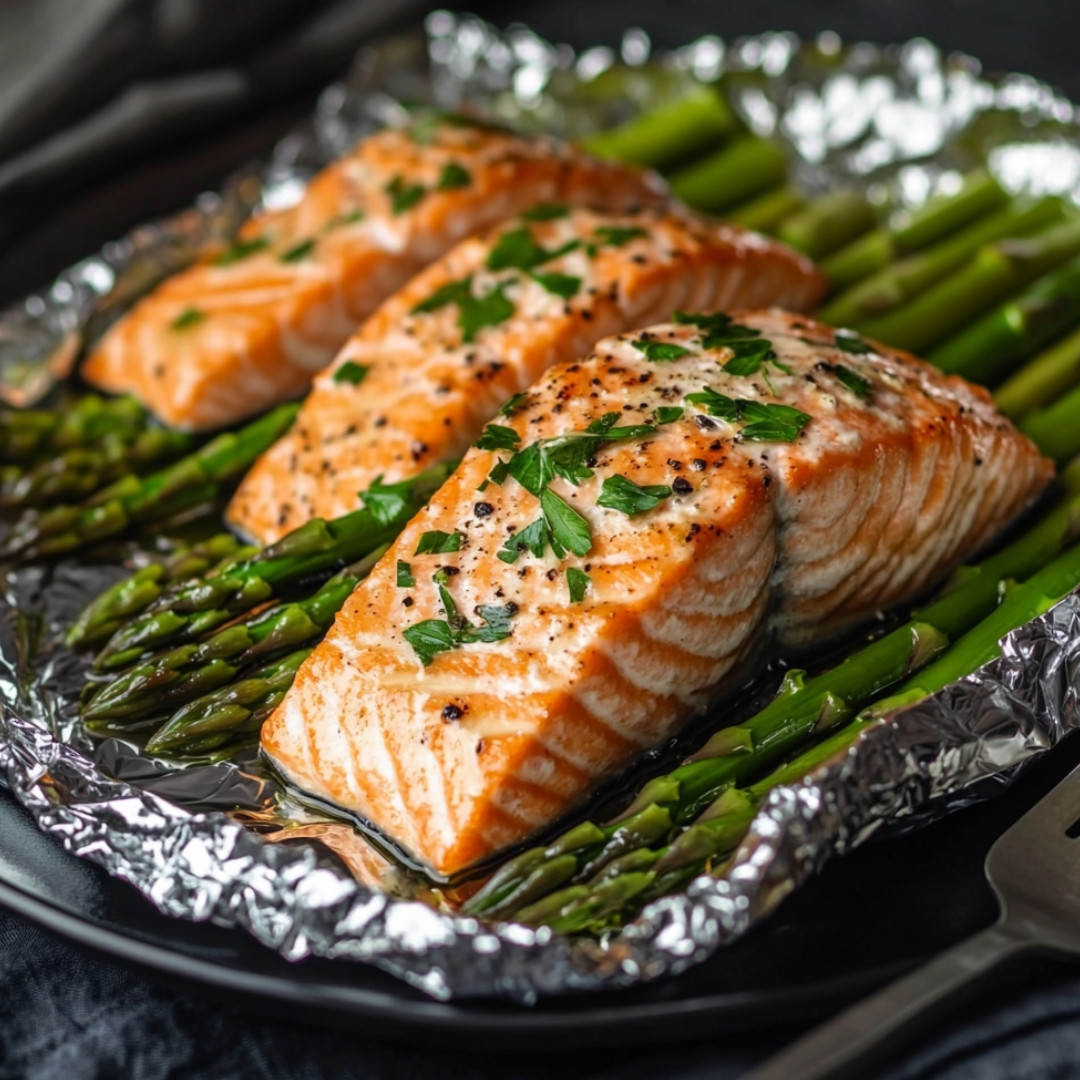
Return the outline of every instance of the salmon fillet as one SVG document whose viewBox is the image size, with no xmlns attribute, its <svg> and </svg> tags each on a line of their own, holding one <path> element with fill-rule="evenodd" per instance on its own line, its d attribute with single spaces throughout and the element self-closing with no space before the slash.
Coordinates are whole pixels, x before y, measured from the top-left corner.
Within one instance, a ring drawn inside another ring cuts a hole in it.
<svg viewBox="0 0 1080 1080">
<path fill-rule="evenodd" d="M 890 605 L 911 601 L 1015 518 L 1050 481 L 1053 466 L 996 411 L 986 391 L 937 372 L 911 356 L 848 336 L 836 348 L 833 329 L 774 309 L 672 324 L 607 339 L 586 359 L 557 366 L 528 393 L 519 411 L 492 427 L 351 597 L 262 732 L 264 752 L 294 785 L 362 817 L 439 875 L 451 875 L 542 828 L 582 801 L 591 789 L 747 677 L 770 642 L 784 651 L 819 643 Z"/>
<path fill-rule="evenodd" d="M 670 317 L 679 307 L 712 310 L 726 306 L 777 303 L 800 311 L 819 300 L 825 283 L 810 263 L 781 245 L 735 227 L 716 224 L 682 211 L 650 209 L 620 214 L 543 207 L 532 214 L 548 220 L 515 220 L 463 243 L 419 275 L 366 322 L 317 381 L 293 428 L 254 465 L 233 499 L 226 517 L 242 533 L 268 544 L 313 517 L 333 518 L 358 507 L 358 493 L 379 477 L 394 483 L 464 453 L 504 402 L 533 383 L 554 363 L 582 356 L 602 337 Z"/>
<path fill-rule="evenodd" d="M 295 207 L 258 216 L 246 225 L 237 244 L 222 255 L 169 278 L 107 333 L 83 366 L 83 378 L 103 390 L 133 394 L 169 426 L 198 430 L 225 426 L 306 390 L 314 373 L 326 366 L 356 326 L 418 271 L 463 238 L 539 201 L 556 200 L 619 209 L 666 201 L 661 180 L 651 174 L 594 158 L 548 138 L 529 139 L 449 120 L 438 125 L 380 131 L 316 176 Z"/>
</svg>

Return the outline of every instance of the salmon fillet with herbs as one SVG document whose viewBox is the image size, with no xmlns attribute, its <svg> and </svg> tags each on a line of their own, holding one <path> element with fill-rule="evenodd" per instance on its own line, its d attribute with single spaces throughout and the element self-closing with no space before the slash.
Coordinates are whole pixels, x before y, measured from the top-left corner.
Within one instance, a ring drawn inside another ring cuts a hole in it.
<svg viewBox="0 0 1080 1080">
<path fill-rule="evenodd" d="M 326 366 L 357 325 L 422 268 L 469 234 L 484 229 L 536 202 L 554 199 L 618 210 L 667 200 L 661 180 L 651 174 L 594 158 L 549 138 L 528 139 L 460 122 L 446 121 L 375 133 L 314 178 L 295 207 L 255 217 L 229 250 L 166 280 L 111 329 L 83 366 L 83 378 L 103 390 L 134 395 L 168 425 L 195 430 L 222 427 L 305 391 L 314 374 Z"/>
<path fill-rule="evenodd" d="M 890 605 L 911 601 L 996 535 L 1038 496 L 1052 476 L 1052 465 L 996 411 L 987 392 L 902 354 L 777 310 L 698 316 L 605 340 L 585 359 L 556 366 L 485 433 L 458 469 L 349 599 L 261 734 L 265 752 L 295 786 L 361 816 L 436 874 L 451 875 L 546 826 L 582 801 L 589 791 L 749 675 L 770 646 L 788 650 L 822 642 Z"/>
<path fill-rule="evenodd" d="M 506 401 L 532 384 L 553 364 L 582 356 L 602 337 L 669 317 L 680 308 L 713 310 L 726 306 L 777 303 L 802 311 L 820 299 L 824 281 L 808 261 L 773 241 L 679 211 L 648 209 L 622 215 L 542 204 L 518 220 L 466 241 L 422 273 L 380 309 L 347 344 L 330 369 L 320 375 L 295 424 L 253 467 L 230 504 L 228 520 L 243 533 L 268 544 L 313 517 L 334 518 L 359 506 L 359 494 L 380 477 L 385 484 L 403 480 L 436 463 L 459 458 Z"/>
</svg>

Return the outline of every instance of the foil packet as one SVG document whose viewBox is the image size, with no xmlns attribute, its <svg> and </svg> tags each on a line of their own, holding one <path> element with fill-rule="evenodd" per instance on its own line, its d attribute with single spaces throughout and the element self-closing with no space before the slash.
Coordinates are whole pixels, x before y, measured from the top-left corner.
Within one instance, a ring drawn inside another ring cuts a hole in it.
<svg viewBox="0 0 1080 1080">
<path fill-rule="evenodd" d="M 983 795 L 1076 727 L 1080 668 L 1080 590 L 1003 640 L 1000 659 L 866 731 L 853 747 L 800 782 L 773 790 L 727 870 L 650 904 L 635 921 L 602 939 L 570 938 L 516 924 L 491 925 L 367 887 L 316 843 L 268 843 L 257 826 L 273 796 L 268 780 L 232 763 L 176 771 L 117 740 L 91 741 L 77 725 L 77 702 L 88 661 L 62 646 L 63 633 L 86 602 L 125 572 L 121 565 L 78 562 L 8 570 L 0 602 L 0 768 L 16 798 L 71 852 L 99 863 L 170 916 L 243 928 L 290 960 L 314 955 L 374 964 L 439 999 L 497 994 L 526 1004 L 544 995 L 628 985 L 680 972 L 746 932 L 829 859 L 889 829 L 905 828 Z M 364 49 L 347 81 L 327 87 L 310 122 L 282 141 L 267 164 L 238 176 L 178 217 L 139 229 L 61 275 L 50 289 L 0 314 L 0 399 L 21 405 L 41 398 L 66 376 L 84 343 L 154 283 L 229 236 L 252 209 L 287 205 L 311 174 L 377 125 L 401 121 L 413 102 L 470 110 L 518 128 L 576 136 L 623 120 L 702 81 L 722 77 L 729 98 L 752 130 L 779 138 L 790 153 L 794 183 L 810 192 L 857 184 L 891 205 L 917 205 L 935 191 L 956 189 L 962 173 L 982 161 L 1011 189 L 1080 198 L 1080 124 L 1072 104 L 1027 76 L 987 77 L 969 56 L 945 56 L 925 40 L 892 47 L 845 45 L 831 34 L 806 43 L 789 34 L 768 34 L 729 43 L 711 36 L 657 57 L 643 32 L 628 30 L 618 49 L 573 50 L 546 42 L 523 26 L 501 32 L 473 17 L 436 12 L 425 31 Z"/>
</svg>

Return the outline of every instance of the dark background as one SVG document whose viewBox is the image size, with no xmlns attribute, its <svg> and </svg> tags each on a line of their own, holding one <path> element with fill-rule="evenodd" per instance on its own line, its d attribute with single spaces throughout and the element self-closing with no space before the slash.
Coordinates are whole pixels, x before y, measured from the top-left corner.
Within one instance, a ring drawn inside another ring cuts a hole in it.
<svg viewBox="0 0 1080 1080">
<path fill-rule="evenodd" d="M 228 172 L 261 153 L 312 107 L 319 87 L 342 73 L 372 23 L 416 23 L 425 9 L 424 2 L 347 0 L 0 0 L 0 303 L 47 283 L 57 271 L 140 221 L 181 207 Z M 75 950 L 31 925 L 0 910 L 0 1078 L 170 1077 L 431 1080 L 442 1077 L 595 1080 L 734 1077 L 763 1052 L 768 1043 L 697 1045 L 661 1051 L 489 1062 L 478 1055 L 434 1056 L 423 1049 L 252 1017 L 194 995 L 180 994 Z M 643 26 L 657 45 L 677 45 L 706 32 L 730 37 L 767 30 L 836 31 L 846 38 L 895 42 L 919 35 L 979 57 L 989 69 L 1030 72 L 1080 99 L 1080 14 L 1076 5 L 1046 0 L 832 0 L 745 0 L 739 3 L 698 0 L 485 0 L 469 8 L 499 25 L 524 20 L 545 36 L 579 46 L 616 43 L 627 25 Z M 1080 980 L 1064 979 L 976 1011 L 893 1068 L 889 1080 L 1080 1077 Z M 87 12 L 101 17 L 100 29 L 86 31 Z"/>
</svg>

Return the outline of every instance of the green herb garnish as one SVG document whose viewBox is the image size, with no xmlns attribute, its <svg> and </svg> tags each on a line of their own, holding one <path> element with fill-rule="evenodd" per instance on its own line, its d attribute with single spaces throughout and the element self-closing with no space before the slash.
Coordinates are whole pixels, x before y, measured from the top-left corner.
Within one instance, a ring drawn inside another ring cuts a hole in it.
<svg viewBox="0 0 1080 1080">
<path fill-rule="evenodd" d="M 732 321 L 731 317 L 722 313 L 704 314 L 677 312 L 674 317 L 674 322 L 696 326 L 703 331 L 702 344 L 705 349 L 726 349 L 732 352 L 732 358 L 723 364 L 724 371 L 737 376 L 747 376 L 757 373 L 764 363 L 769 362 L 786 373 L 790 373 L 790 368 L 778 361 L 770 341 L 761 337 L 761 331 Z"/>
<path fill-rule="evenodd" d="M 445 585 L 439 584 L 439 593 L 447 618 L 443 620 L 433 619 L 425 620 L 403 631 L 403 637 L 410 644 L 425 667 L 430 665 L 438 654 L 475 642 L 494 642 L 506 639 L 511 635 L 510 620 L 517 611 L 516 605 L 479 605 L 476 610 L 484 621 L 484 625 L 476 626 L 461 614 Z"/>
<path fill-rule="evenodd" d="M 330 231 L 336 228 L 354 224 L 364 219 L 365 215 L 363 210 L 359 209 L 354 210 L 337 215 L 329 219 L 323 227 L 323 231 Z"/>
<path fill-rule="evenodd" d="M 479 449 L 496 451 L 507 450 L 514 451 L 519 447 L 520 437 L 514 429 L 501 425 L 492 423 L 487 425 L 475 445 Z"/>
<path fill-rule="evenodd" d="M 518 216 L 527 221 L 542 222 L 565 218 L 569 215 L 569 208 L 566 204 L 556 203 L 538 204 L 524 211 Z"/>
<path fill-rule="evenodd" d="M 359 385 L 366 377 L 369 371 L 369 367 L 348 359 L 339 366 L 333 374 L 332 379 L 333 383 L 347 383 L 353 385 Z"/>
<path fill-rule="evenodd" d="M 180 330 L 188 328 L 201 322 L 207 317 L 205 313 L 197 308 L 192 307 L 185 310 L 172 321 L 171 328 L 175 330 Z"/>
<path fill-rule="evenodd" d="M 532 274 L 533 279 L 548 292 L 564 299 L 570 299 L 576 295 L 580 289 L 582 282 L 580 277 L 554 272 Z"/>
<path fill-rule="evenodd" d="M 527 550 L 537 557 L 542 557 L 550 541 L 550 532 L 546 522 L 543 518 L 539 518 L 524 529 L 511 535 L 500 550 L 496 553 L 498 558 L 505 563 L 512 564 L 516 562 L 521 552 Z"/>
<path fill-rule="evenodd" d="M 315 247 L 316 242 L 314 238 L 310 238 L 296 244 L 280 255 L 279 261 L 283 263 L 291 263 L 301 261 L 311 254 Z"/>
<path fill-rule="evenodd" d="M 661 406 L 656 409 L 656 422 L 661 425 L 671 423 L 681 418 L 685 410 L 681 407 Z"/>
<path fill-rule="evenodd" d="M 459 303 L 470 294 L 473 277 L 469 276 L 461 280 L 449 282 L 438 289 L 424 300 L 415 304 L 411 310 L 411 314 L 417 314 L 434 312 L 451 303 Z"/>
<path fill-rule="evenodd" d="M 443 168 L 435 189 L 441 191 L 458 189 L 469 185 L 471 181 L 471 175 L 466 169 L 456 162 L 448 162 Z"/>
<path fill-rule="evenodd" d="M 416 205 L 424 196 L 427 192 L 426 187 L 419 183 L 407 184 L 401 175 L 396 175 L 386 186 L 384 190 L 390 198 L 392 213 L 396 216 L 402 214 Z"/>
<path fill-rule="evenodd" d="M 690 354 L 691 350 L 675 343 L 658 341 L 650 339 L 641 338 L 634 340 L 631 344 L 645 355 L 646 359 L 652 362 L 670 362 Z"/>
<path fill-rule="evenodd" d="M 792 443 L 812 417 L 787 405 L 760 402 L 744 399 L 733 399 L 706 387 L 703 391 L 686 395 L 685 402 L 704 405 L 707 412 L 728 422 L 744 424 L 739 434 L 746 440 Z"/>
<path fill-rule="evenodd" d="M 382 484 L 382 475 L 378 475 L 373 481 L 367 490 L 357 493 L 364 507 L 376 520 L 379 525 L 388 526 L 401 519 L 409 504 L 413 485 L 412 481 L 406 480 L 388 485 Z"/>
<path fill-rule="evenodd" d="M 215 265 L 222 267 L 228 266 L 240 261 L 268 247 L 270 242 L 264 235 L 247 240 L 237 240 L 215 260 Z"/>
<path fill-rule="evenodd" d="M 457 531 L 449 533 L 439 530 L 428 530 L 421 535 L 414 553 L 415 555 L 428 554 L 445 554 L 460 551 L 464 538 L 463 534 Z"/>
<path fill-rule="evenodd" d="M 603 243 L 615 247 L 621 247 L 631 240 L 637 238 L 644 237 L 648 235 L 645 229 L 638 227 L 624 227 L 600 226 L 594 232 L 594 236 Z"/>
<path fill-rule="evenodd" d="M 873 395 L 872 385 L 867 379 L 848 368 L 837 364 L 832 370 L 839 381 L 852 392 L 862 399 L 867 400 L 871 399 Z"/>
<path fill-rule="evenodd" d="M 836 333 L 834 340 L 835 347 L 851 355 L 863 355 L 872 353 L 873 349 L 868 343 L 856 335 L 848 333 Z"/>
<path fill-rule="evenodd" d="M 529 394 L 526 392 L 515 394 L 509 398 L 499 410 L 499 414 L 505 417 L 511 417 L 527 405 Z"/>
<path fill-rule="evenodd" d="M 651 485 L 643 487 L 620 475 L 606 477 L 596 505 L 620 511 L 630 516 L 650 511 L 671 495 L 672 489 L 667 485 Z"/>
<path fill-rule="evenodd" d="M 498 325 L 515 314 L 516 308 L 514 304 L 505 294 L 505 285 L 498 285 L 482 297 L 475 297 L 470 293 L 458 301 L 459 309 L 458 324 L 462 331 L 464 342 L 468 343 L 474 340 L 478 332 L 488 326 Z"/>
<path fill-rule="evenodd" d="M 410 588 L 415 586 L 415 579 L 411 571 L 410 564 L 402 560 L 398 560 L 396 566 L 396 583 L 398 587 L 405 588 Z"/>
<path fill-rule="evenodd" d="M 572 567 L 566 570 L 566 579 L 571 603 L 578 603 L 582 601 L 591 583 L 589 575 L 578 568 Z"/>
</svg>

